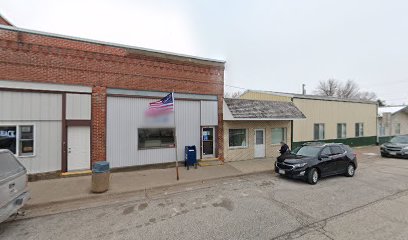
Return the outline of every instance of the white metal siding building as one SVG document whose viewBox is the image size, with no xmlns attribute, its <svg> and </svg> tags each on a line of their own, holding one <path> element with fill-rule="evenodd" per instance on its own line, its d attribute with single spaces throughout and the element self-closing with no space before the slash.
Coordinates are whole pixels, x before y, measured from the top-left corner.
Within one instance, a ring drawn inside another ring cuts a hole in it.
<svg viewBox="0 0 408 240">
<path fill-rule="evenodd" d="M 179 161 L 184 161 L 184 147 L 187 146 L 195 145 L 197 149 L 197 159 L 208 157 L 215 157 L 216 145 L 216 137 L 213 137 L 212 147 L 211 151 L 206 153 L 204 148 L 200 148 L 204 143 L 202 138 L 204 130 L 208 128 L 213 129 L 213 135 L 218 124 L 217 96 L 208 95 L 186 94 L 179 94 L 175 93 L 175 119 L 176 123 L 174 123 L 174 113 L 171 113 L 163 119 L 156 121 L 147 118 L 145 112 L 148 108 L 150 102 L 155 102 L 169 93 L 142 91 L 137 91 L 113 89 L 108 89 L 107 116 L 107 159 L 113 168 L 156 164 L 174 162 L 176 159 L 176 150 L 174 146 L 151 148 L 141 148 L 140 143 L 139 134 L 142 129 L 175 129 L 177 138 L 177 157 Z"/>
<path fill-rule="evenodd" d="M 0 81 L 0 148 L 7 148 L 12 150 L 26 168 L 30 174 L 61 171 L 65 164 L 67 171 L 89 169 L 90 165 L 90 124 L 81 123 L 90 123 L 91 115 L 91 88 L 69 85 L 30 83 L 26 83 L 15 81 Z M 62 149 L 63 144 L 67 145 L 68 152 L 64 153 Z"/>
</svg>

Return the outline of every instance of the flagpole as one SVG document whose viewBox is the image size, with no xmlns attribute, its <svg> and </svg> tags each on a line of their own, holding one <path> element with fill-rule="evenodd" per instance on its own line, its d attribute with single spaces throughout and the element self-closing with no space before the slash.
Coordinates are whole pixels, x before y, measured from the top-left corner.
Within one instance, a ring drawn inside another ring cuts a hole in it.
<svg viewBox="0 0 408 240">
<path fill-rule="evenodd" d="M 176 159 L 176 177 L 177 181 L 179 181 L 179 177 L 178 162 L 178 150 L 177 137 L 176 120 L 176 109 L 175 105 L 176 105 L 174 97 L 174 89 L 172 92 L 173 107 L 174 121 L 175 131 L 174 135 L 175 137 L 175 143 Z"/>
</svg>

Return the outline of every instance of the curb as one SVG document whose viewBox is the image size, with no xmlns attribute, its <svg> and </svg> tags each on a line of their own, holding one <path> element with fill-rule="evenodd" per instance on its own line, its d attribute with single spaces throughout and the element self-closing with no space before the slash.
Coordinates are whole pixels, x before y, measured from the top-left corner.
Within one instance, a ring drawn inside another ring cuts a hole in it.
<svg viewBox="0 0 408 240">
<path fill-rule="evenodd" d="M 148 188 L 131 190 L 122 192 L 108 192 L 81 197 L 75 197 L 56 201 L 52 201 L 44 203 L 32 204 L 26 204 L 24 207 L 25 210 L 31 210 L 41 208 L 47 206 L 60 204 L 64 204 L 70 202 L 77 202 L 86 200 L 97 199 L 109 198 L 116 197 L 120 197 L 127 194 L 144 192 L 147 190 L 158 190 L 170 187 L 187 185 L 191 184 L 202 183 L 200 182 L 219 180 L 229 178 L 233 178 L 251 175 L 266 173 L 270 172 L 274 173 L 274 170 L 263 170 L 261 171 L 231 175 L 205 179 L 179 183 L 173 184 L 167 184 Z"/>
</svg>

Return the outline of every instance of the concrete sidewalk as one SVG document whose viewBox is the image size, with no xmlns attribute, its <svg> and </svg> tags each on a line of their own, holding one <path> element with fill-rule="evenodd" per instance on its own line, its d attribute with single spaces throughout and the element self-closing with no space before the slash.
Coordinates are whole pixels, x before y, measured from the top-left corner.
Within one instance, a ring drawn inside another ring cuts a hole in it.
<svg viewBox="0 0 408 240">
<path fill-rule="evenodd" d="M 60 203 L 83 199 L 87 199 L 117 195 L 134 192 L 179 185 L 228 177 L 240 176 L 246 174 L 269 171 L 273 171 L 275 159 L 256 159 L 251 160 L 232 162 L 227 162 L 223 165 L 202 167 L 198 167 L 198 169 L 191 168 L 187 171 L 183 166 L 179 167 L 180 177 L 179 181 L 176 180 L 176 168 L 142 170 L 130 172 L 119 172 L 111 174 L 111 184 L 108 192 L 101 194 L 95 194 L 91 193 L 91 176 L 87 176 L 64 178 L 38 181 L 29 183 L 29 188 L 33 197 L 26 206 L 26 208 L 34 208 L 44 206 L 55 203 Z"/>
</svg>

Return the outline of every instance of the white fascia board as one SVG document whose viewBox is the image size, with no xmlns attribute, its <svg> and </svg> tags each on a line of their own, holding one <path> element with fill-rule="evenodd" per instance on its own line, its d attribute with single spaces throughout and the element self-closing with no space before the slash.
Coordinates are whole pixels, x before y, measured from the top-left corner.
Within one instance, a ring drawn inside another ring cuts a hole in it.
<svg viewBox="0 0 408 240">
<path fill-rule="evenodd" d="M 12 89 L 31 90 L 43 90 L 48 91 L 69 92 L 88 93 L 92 93 L 92 87 L 90 87 L 78 85 L 58 84 L 48 83 L 30 82 L 26 81 L 4 80 L 0 80 L 0 88 Z"/>
<path fill-rule="evenodd" d="M 228 107 L 228 106 L 224 100 L 223 103 L 223 120 L 234 120 L 234 118 Z"/>
</svg>

